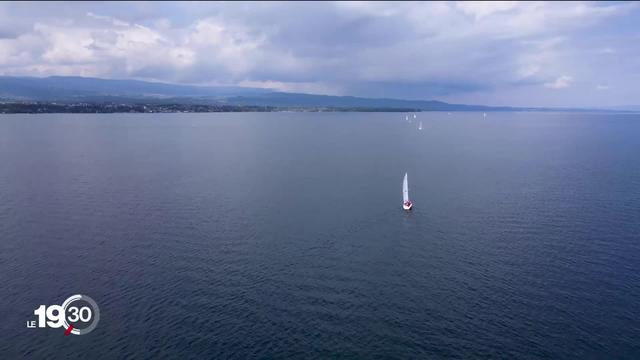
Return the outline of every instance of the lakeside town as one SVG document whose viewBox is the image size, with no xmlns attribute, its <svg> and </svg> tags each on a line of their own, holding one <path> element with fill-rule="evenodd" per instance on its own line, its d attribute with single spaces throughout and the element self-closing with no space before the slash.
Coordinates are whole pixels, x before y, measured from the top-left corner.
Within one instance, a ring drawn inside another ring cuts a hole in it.
<svg viewBox="0 0 640 360">
<path fill-rule="evenodd" d="M 286 107 L 216 104 L 165 103 L 116 103 L 108 102 L 104 103 L 82 102 L 20 102 L 11 101 L 7 102 L 0 102 L 0 114 L 7 114 L 71 113 L 195 113 L 218 112 L 274 112 L 289 111 L 312 112 L 342 112 L 357 111 L 376 112 L 380 111 L 395 112 L 418 112 L 418 109 L 357 107 Z"/>
</svg>

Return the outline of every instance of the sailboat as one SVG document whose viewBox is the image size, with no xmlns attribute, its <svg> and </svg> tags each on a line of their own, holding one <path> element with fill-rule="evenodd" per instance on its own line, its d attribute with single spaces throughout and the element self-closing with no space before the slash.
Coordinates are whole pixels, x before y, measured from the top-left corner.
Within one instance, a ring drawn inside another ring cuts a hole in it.
<svg viewBox="0 0 640 360">
<path fill-rule="evenodd" d="M 415 119 L 416 119 L 416 115 L 414 112 L 413 117 Z"/>
<path fill-rule="evenodd" d="M 422 130 L 423 126 L 422 128 L 422 121 L 420 121 L 419 125 L 418 130 Z"/>
<path fill-rule="evenodd" d="M 411 201 L 409 200 L 408 189 L 408 183 L 407 174 L 406 172 L 404 177 L 403 184 L 403 209 L 408 211 L 412 209 L 413 205 Z"/>
</svg>

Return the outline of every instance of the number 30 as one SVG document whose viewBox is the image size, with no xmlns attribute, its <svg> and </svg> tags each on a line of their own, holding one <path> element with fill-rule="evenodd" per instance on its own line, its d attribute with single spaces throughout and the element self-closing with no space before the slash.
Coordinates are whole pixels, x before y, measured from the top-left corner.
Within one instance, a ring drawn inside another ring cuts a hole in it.
<svg viewBox="0 0 640 360">
<path fill-rule="evenodd" d="M 92 314 L 91 309 L 87 307 L 81 307 L 83 308 L 79 309 L 76 307 L 70 307 L 69 310 L 71 312 L 71 316 L 67 319 L 71 322 L 76 322 L 79 320 L 83 322 L 88 322 L 91 318 Z"/>
</svg>

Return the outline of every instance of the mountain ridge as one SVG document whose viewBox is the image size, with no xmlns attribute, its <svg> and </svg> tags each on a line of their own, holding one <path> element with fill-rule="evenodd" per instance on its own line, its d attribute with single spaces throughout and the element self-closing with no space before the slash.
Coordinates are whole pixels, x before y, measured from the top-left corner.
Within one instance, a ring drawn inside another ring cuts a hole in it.
<svg viewBox="0 0 640 360">
<path fill-rule="evenodd" d="M 387 98 L 372 98 L 349 96 L 321 95 L 281 92 L 268 89 L 233 86 L 208 86 L 184 85 L 136 80 L 107 79 L 73 76 L 51 76 L 42 78 L 34 77 L 0 76 L 0 102 L 67 103 L 88 103 L 167 104 L 246 107 L 263 107 L 273 109 L 287 109 L 306 110 L 331 109 L 352 111 L 371 110 L 377 111 L 405 109 L 411 111 L 610 111 L 605 109 L 548 108 L 497 106 L 454 104 L 436 100 L 411 100 Z"/>
</svg>

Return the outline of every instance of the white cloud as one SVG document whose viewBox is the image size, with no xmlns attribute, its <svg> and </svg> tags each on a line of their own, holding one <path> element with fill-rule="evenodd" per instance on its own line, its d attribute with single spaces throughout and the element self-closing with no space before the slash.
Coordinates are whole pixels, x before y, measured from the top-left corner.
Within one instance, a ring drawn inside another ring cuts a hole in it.
<svg viewBox="0 0 640 360">
<path fill-rule="evenodd" d="M 517 4 L 518 5 L 516 1 L 493 1 L 489 2 L 483 1 L 456 1 L 456 8 L 460 9 L 464 13 L 468 15 L 472 16 L 477 20 L 490 15 L 497 13 L 511 10 L 516 8 Z"/>
<path fill-rule="evenodd" d="M 52 64 L 81 64 L 96 61 L 93 51 L 89 47 L 92 42 L 91 35 L 81 28 L 65 28 L 63 32 L 57 27 L 36 23 L 33 31 L 46 41 L 47 45 L 46 51 L 42 54 L 41 58 L 45 63 Z"/>
<path fill-rule="evenodd" d="M 597 53 L 602 54 L 612 54 L 616 53 L 615 49 L 614 49 L 610 47 L 606 47 L 597 50 Z"/>
<path fill-rule="evenodd" d="M 238 85 L 247 87 L 273 89 L 284 92 L 299 92 L 311 94 L 341 95 L 343 91 L 335 86 L 329 85 L 319 82 L 290 82 L 268 81 L 255 81 L 243 80 Z"/>
<path fill-rule="evenodd" d="M 558 77 L 555 81 L 546 83 L 544 85 L 545 87 L 555 89 L 561 89 L 569 87 L 572 81 L 573 81 L 572 77 L 565 75 L 561 75 L 563 76 Z"/>
<path fill-rule="evenodd" d="M 116 26 L 125 26 L 123 27 L 129 26 L 129 23 L 120 20 L 112 17 L 93 14 L 92 12 L 87 12 L 87 14 L 86 14 L 88 17 L 109 22 Z"/>
</svg>

